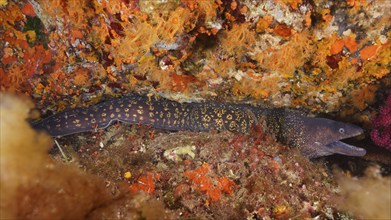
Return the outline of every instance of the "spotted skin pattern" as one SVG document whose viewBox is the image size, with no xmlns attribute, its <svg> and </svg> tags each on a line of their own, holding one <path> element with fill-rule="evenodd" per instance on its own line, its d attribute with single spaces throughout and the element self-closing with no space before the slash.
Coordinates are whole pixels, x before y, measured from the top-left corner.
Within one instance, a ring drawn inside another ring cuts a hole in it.
<svg viewBox="0 0 391 220">
<path fill-rule="evenodd" d="M 117 99 L 113 99 L 88 108 L 79 108 L 73 109 L 59 113 L 43 120 L 34 126 L 37 130 L 46 130 L 51 136 L 64 136 L 77 133 L 105 128 L 114 122 L 118 121 L 130 124 L 136 124 L 149 125 L 153 127 L 172 131 L 183 130 L 199 131 L 218 130 L 226 130 L 245 133 L 255 123 L 256 117 L 249 108 L 252 106 L 217 103 L 180 103 L 161 98 L 134 95 Z"/>
<path fill-rule="evenodd" d="M 149 125 L 153 127 L 173 131 L 185 130 L 196 131 L 223 130 L 245 133 L 254 125 L 261 122 L 265 122 L 270 132 L 274 134 L 278 140 L 290 146 L 298 147 L 303 154 L 309 158 L 329 155 L 334 153 L 352 156 L 362 156 L 366 153 L 365 149 L 355 147 L 344 143 L 339 140 L 362 134 L 363 130 L 357 126 L 324 118 L 317 118 L 309 117 L 303 113 L 286 109 L 267 109 L 245 104 L 237 104 L 210 102 L 196 103 L 180 103 L 161 98 L 150 97 L 133 94 L 127 97 L 110 100 L 87 108 L 78 108 L 64 111 L 42 120 L 32 126 L 38 130 L 44 130 L 52 136 L 59 137 L 87 131 L 94 131 L 105 128 L 114 122 L 118 121 L 130 124 L 136 124 Z"/>
</svg>

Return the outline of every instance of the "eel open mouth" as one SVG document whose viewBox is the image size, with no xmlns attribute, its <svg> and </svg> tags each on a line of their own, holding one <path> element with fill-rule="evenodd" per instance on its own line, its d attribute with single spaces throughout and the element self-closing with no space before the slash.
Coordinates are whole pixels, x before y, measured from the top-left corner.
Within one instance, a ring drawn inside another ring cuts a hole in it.
<svg viewBox="0 0 391 220">
<path fill-rule="evenodd" d="M 342 139 L 334 141 L 326 145 L 329 151 L 335 154 L 340 154 L 350 156 L 355 156 L 360 157 L 365 155 L 366 154 L 366 150 L 364 148 L 360 148 L 340 141 L 344 139 L 353 138 L 361 135 L 365 132 L 364 131 L 363 129 L 357 126 L 350 124 L 349 125 L 349 133 L 346 133 L 344 137 Z"/>
<path fill-rule="evenodd" d="M 366 150 L 362 148 L 357 147 L 352 145 L 347 144 L 341 141 L 336 141 L 326 145 L 332 153 L 336 154 L 340 154 L 350 156 L 359 156 L 357 157 L 363 156 L 366 154 Z"/>
</svg>

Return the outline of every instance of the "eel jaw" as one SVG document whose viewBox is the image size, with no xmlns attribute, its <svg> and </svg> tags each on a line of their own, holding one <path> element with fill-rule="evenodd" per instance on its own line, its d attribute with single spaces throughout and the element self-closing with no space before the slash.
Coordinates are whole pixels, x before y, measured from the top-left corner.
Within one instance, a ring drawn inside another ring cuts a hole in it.
<svg viewBox="0 0 391 220">
<path fill-rule="evenodd" d="M 331 154 L 340 154 L 350 156 L 359 156 L 357 157 L 363 156 L 366 154 L 366 150 L 362 148 L 356 147 L 352 145 L 350 145 L 340 141 L 336 141 L 331 143 L 326 145 L 326 146 L 328 150 Z"/>
</svg>

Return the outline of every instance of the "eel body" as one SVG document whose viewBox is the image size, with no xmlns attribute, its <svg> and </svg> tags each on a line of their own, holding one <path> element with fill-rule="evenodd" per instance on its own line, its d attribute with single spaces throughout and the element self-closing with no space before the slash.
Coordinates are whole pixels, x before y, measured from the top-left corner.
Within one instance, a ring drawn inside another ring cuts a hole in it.
<svg viewBox="0 0 391 220">
<path fill-rule="evenodd" d="M 329 155 L 334 153 L 352 156 L 363 156 L 367 152 L 363 149 L 339 141 L 346 138 L 354 137 L 363 133 L 362 129 L 354 125 L 323 118 L 308 117 L 303 113 L 286 109 L 276 109 L 262 108 L 246 104 L 235 104 L 210 102 L 196 103 L 179 103 L 167 99 L 150 97 L 133 94 L 127 97 L 114 99 L 86 108 L 77 108 L 55 114 L 33 125 L 38 130 L 44 130 L 52 136 L 59 137 L 77 133 L 96 130 L 105 128 L 114 122 L 118 121 L 130 124 L 141 124 L 172 131 L 186 130 L 195 131 L 224 130 L 245 133 L 253 126 L 262 120 L 266 120 L 268 127 L 277 137 L 279 141 L 294 147 L 299 147 L 302 153 L 310 158 Z"/>
</svg>

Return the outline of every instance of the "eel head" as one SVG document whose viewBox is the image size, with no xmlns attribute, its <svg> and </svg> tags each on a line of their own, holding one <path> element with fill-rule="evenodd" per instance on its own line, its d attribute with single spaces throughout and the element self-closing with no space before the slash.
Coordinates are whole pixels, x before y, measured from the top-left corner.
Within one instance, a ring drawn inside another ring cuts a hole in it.
<svg viewBox="0 0 391 220">
<path fill-rule="evenodd" d="M 299 142 L 299 146 L 302 152 L 307 156 L 311 158 L 330 155 L 333 154 L 340 154 L 350 156 L 363 156 L 367 153 L 365 149 L 356 147 L 345 143 L 341 141 L 341 140 L 357 136 L 363 134 L 363 129 L 355 125 L 332 120 L 324 118 L 302 117 L 301 139 Z"/>
<path fill-rule="evenodd" d="M 342 142 L 341 140 L 354 137 L 362 134 L 364 130 L 355 125 L 324 118 L 316 117 L 308 117 L 305 113 L 297 111 L 285 109 L 279 122 L 280 128 L 280 133 L 279 135 L 282 141 L 289 145 L 298 147 L 302 154 L 310 158 L 314 158 L 324 156 L 335 154 L 340 154 L 350 156 L 363 156 L 367 153 L 365 149 L 356 147 Z"/>
</svg>

